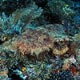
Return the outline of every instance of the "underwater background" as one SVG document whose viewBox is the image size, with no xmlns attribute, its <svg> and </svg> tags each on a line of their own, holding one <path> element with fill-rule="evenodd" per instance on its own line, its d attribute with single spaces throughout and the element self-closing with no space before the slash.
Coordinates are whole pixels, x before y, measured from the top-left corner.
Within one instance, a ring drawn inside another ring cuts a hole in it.
<svg viewBox="0 0 80 80">
<path fill-rule="evenodd" d="M 0 0 L 0 80 L 80 80 L 80 0 Z"/>
</svg>

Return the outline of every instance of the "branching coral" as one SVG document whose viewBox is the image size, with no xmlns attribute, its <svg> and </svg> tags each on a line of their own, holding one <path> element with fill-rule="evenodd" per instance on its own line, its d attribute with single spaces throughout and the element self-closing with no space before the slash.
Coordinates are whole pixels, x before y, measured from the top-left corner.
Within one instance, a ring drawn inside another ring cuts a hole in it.
<svg viewBox="0 0 80 80">
<path fill-rule="evenodd" d="M 7 38 L 10 34 L 10 36 L 14 36 L 14 34 L 21 34 L 22 30 L 26 29 L 25 28 L 25 25 L 29 24 L 35 19 L 41 15 L 43 10 L 42 9 L 37 7 L 35 4 L 34 2 L 32 5 L 27 8 L 20 9 L 15 11 L 16 12 L 11 13 L 13 14 L 8 17 L 4 14 L 6 13 L 2 13 L 2 16 L 0 16 L 0 29 L 3 33 L 4 34 L 8 35 Z M 2 34 L 1 37 L 3 36 Z"/>
<path fill-rule="evenodd" d="M 30 22 L 34 19 L 40 16 L 41 15 L 43 10 L 40 8 L 39 9 L 35 3 L 32 4 L 32 5 L 26 8 L 21 9 L 17 10 L 12 14 L 14 14 L 15 22 L 16 22 L 20 19 L 26 23 L 26 24 Z"/>
</svg>

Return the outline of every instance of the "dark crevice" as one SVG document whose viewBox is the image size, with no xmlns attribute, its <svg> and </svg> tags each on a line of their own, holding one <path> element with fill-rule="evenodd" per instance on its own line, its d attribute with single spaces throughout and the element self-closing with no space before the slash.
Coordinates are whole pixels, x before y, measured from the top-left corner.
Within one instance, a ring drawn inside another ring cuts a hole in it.
<svg viewBox="0 0 80 80">
<path fill-rule="evenodd" d="M 57 23 L 61 23 L 61 21 L 59 15 L 53 14 L 54 15 L 50 14 L 46 14 L 47 18 L 47 22 L 48 21 L 53 24 Z"/>
<path fill-rule="evenodd" d="M 4 13 L 9 16 L 11 14 L 18 9 L 26 7 L 30 2 L 31 4 L 31 0 L 17 0 L 19 1 L 15 0 L 8 0 L 10 1 L 7 0 L 0 2 L 0 16 L 2 12 L 6 12 Z"/>
<path fill-rule="evenodd" d="M 46 5 L 48 1 L 46 0 L 34 0 L 35 2 L 38 6 L 39 7 L 40 7 L 44 8 Z"/>
<path fill-rule="evenodd" d="M 1 46 L 4 42 L 5 41 L 0 40 L 0 44 Z"/>
<path fill-rule="evenodd" d="M 12 79 L 10 80 L 23 80 L 21 77 L 14 72 L 13 71 L 19 68 L 15 67 L 11 69 L 9 69 L 8 77 Z"/>
</svg>

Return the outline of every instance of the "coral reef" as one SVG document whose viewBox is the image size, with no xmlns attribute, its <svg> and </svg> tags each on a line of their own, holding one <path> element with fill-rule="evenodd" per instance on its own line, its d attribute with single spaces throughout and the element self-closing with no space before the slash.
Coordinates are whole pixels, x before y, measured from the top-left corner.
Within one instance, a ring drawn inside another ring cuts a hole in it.
<svg viewBox="0 0 80 80">
<path fill-rule="evenodd" d="M 79 20 L 80 16 L 80 2 L 75 2 L 75 0 L 1 0 L 0 3 L 0 80 L 80 80 L 80 18 Z"/>
</svg>

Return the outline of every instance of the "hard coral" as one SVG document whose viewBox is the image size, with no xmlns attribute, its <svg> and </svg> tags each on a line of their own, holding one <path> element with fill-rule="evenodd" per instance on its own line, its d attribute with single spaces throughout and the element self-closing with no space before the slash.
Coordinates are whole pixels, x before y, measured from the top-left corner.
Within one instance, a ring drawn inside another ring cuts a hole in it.
<svg viewBox="0 0 80 80">
<path fill-rule="evenodd" d="M 27 7 L 29 8 L 25 8 L 19 9 L 14 12 L 9 16 L 8 16 L 3 12 L 1 17 L 0 15 L 0 29 L 2 33 L 0 37 L 1 37 L 1 40 L 3 40 L 2 36 L 4 35 L 11 38 L 14 37 L 15 34 L 20 34 L 24 31 L 26 26 L 25 25 L 29 24 L 35 19 L 41 15 L 43 11 L 43 9 L 36 7 L 38 6 L 34 3 L 30 6 Z"/>
<path fill-rule="evenodd" d="M 15 23 L 16 22 L 20 19 L 26 23 L 26 24 L 29 23 L 34 19 L 38 17 L 42 14 L 43 10 L 42 8 L 38 8 L 38 7 L 34 2 L 32 5 L 26 8 L 19 9 L 14 12 L 13 13 L 15 19 Z"/>
</svg>

